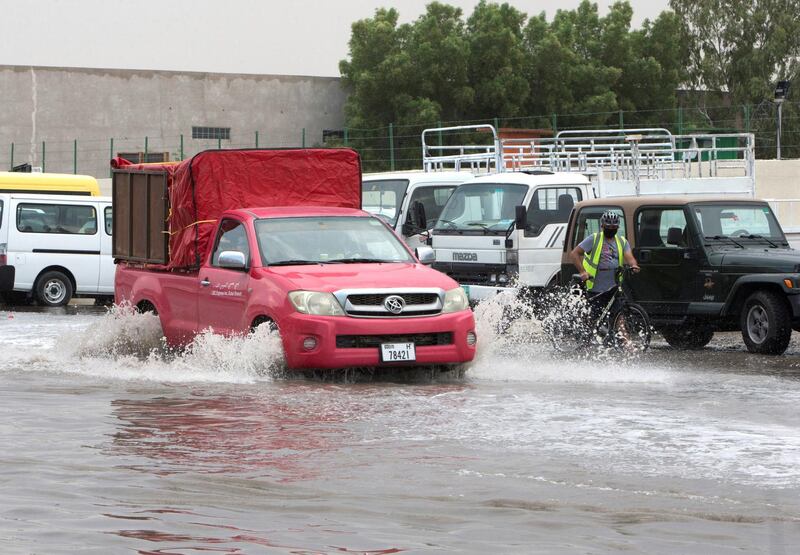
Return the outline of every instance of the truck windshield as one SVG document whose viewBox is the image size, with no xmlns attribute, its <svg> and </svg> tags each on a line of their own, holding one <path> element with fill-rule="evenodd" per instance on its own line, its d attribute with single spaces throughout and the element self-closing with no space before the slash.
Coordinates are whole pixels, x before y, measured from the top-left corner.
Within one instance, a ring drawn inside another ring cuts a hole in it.
<svg viewBox="0 0 800 555">
<path fill-rule="evenodd" d="M 515 219 L 515 206 L 523 204 L 524 199 L 528 189 L 527 185 L 507 184 L 479 183 L 481 184 L 465 184 L 458 187 L 447 202 L 435 227 L 435 233 L 462 233 L 466 231 L 476 232 L 480 234 L 493 233 L 505 233 Z"/>
<path fill-rule="evenodd" d="M 371 180 L 362 182 L 362 209 L 375 215 L 385 220 L 394 228 L 396 224 L 409 181 L 407 180 Z"/>
<path fill-rule="evenodd" d="M 780 227 L 769 206 L 764 204 L 726 203 L 696 204 L 693 211 L 699 228 L 708 244 L 720 243 L 738 246 L 756 246 L 763 247 L 765 243 L 786 244 L 786 240 Z"/>
<path fill-rule="evenodd" d="M 377 219 L 371 217 L 345 216 L 321 216 L 313 217 L 270 218 L 257 220 L 255 224 L 263 265 L 294 265 L 326 263 L 345 263 L 414 262 L 412 258 L 401 241 Z"/>
</svg>

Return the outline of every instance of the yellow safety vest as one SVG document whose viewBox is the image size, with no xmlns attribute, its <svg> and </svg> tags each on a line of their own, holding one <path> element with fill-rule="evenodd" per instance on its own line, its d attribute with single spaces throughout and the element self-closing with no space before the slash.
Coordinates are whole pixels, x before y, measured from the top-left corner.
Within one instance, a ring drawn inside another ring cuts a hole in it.
<svg viewBox="0 0 800 555">
<path fill-rule="evenodd" d="M 589 278 L 586 282 L 587 290 L 592 290 L 594 286 L 594 282 L 599 266 L 602 250 L 603 232 L 594 233 L 592 250 L 584 255 L 583 262 L 583 267 L 589 276 Z M 615 236 L 618 251 L 619 265 L 621 268 L 624 264 L 623 249 L 625 238 L 619 235 Z"/>
</svg>

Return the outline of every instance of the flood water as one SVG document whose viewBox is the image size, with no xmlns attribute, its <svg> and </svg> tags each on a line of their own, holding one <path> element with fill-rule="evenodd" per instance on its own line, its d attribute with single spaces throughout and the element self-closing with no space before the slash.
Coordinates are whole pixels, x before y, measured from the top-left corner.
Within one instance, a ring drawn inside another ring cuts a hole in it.
<svg viewBox="0 0 800 555">
<path fill-rule="evenodd" d="M 292 378 L 281 374 L 279 340 L 265 331 L 249 338 L 201 337 L 187 353 L 167 353 L 160 345 L 157 321 L 149 315 L 109 314 L 103 309 L 69 307 L 57 310 L 0 310 L 0 544 L 2 553 L 139 553 L 143 554 L 252 553 L 640 553 L 657 554 L 798 553 L 800 544 L 800 341 L 782 358 L 747 355 L 737 334 L 724 334 L 701 352 L 674 352 L 658 341 L 647 355 L 626 359 L 598 353 L 588 357 L 556 355 L 532 325 L 520 324 L 502 336 L 492 335 L 491 314 L 481 314 L 481 355 L 463 377 L 395 373 L 359 380 L 352 376 L 330 381 Z"/>
</svg>

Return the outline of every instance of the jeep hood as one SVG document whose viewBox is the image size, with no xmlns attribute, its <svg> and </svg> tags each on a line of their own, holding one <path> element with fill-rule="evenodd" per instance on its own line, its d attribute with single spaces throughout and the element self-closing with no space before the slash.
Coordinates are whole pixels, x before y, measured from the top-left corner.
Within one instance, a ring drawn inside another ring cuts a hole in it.
<svg viewBox="0 0 800 555">
<path fill-rule="evenodd" d="M 261 274 L 284 281 L 284 286 L 289 290 L 307 290 L 332 292 L 345 289 L 380 289 L 437 288 L 448 290 L 458 287 L 457 283 L 446 275 L 420 264 L 408 263 L 375 263 L 371 264 L 332 264 L 293 266 L 267 267 L 260 270 Z"/>
<path fill-rule="evenodd" d="M 800 252 L 789 249 L 770 249 L 766 250 L 750 249 L 723 252 L 711 257 L 713 265 L 715 257 L 719 257 L 716 262 L 723 271 L 737 273 L 795 273 L 800 265 Z"/>
</svg>

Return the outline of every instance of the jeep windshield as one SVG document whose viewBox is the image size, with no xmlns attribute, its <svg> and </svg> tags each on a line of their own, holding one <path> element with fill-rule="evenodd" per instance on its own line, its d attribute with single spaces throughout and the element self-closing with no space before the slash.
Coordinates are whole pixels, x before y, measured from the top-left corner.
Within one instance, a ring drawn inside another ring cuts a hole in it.
<svg viewBox="0 0 800 555">
<path fill-rule="evenodd" d="M 701 231 L 706 245 L 713 246 L 725 246 L 733 248 L 745 248 L 784 247 L 789 245 L 776 219 L 769 206 L 759 203 L 704 203 L 693 206 L 693 211 L 698 227 Z"/>
<path fill-rule="evenodd" d="M 396 179 L 394 180 L 366 180 L 362 182 L 362 209 L 375 215 L 383 219 L 389 223 L 391 227 L 395 227 L 400 211 L 401 206 L 409 183 L 407 179 Z"/>
<path fill-rule="evenodd" d="M 317 217 L 297 217 L 260 219 L 254 222 L 262 259 L 264 265 L 280 266 L 314 264 L 385 263 L 414 261 L 401 241 L 377 219 L 372 217 L 344 216 L 321 216 Z"/>
<path fill-rule="evenodd" d="M 479 183 L 481 184 L 464 184 L 458 187 L 447 202 L 434 228 L 435 232 L 441 234 L 505 234 L 509 227 L 515 221 L 515 206 L 523 204 L 528 189 L 527 185 L 509 184 Z"/>
</svg>

